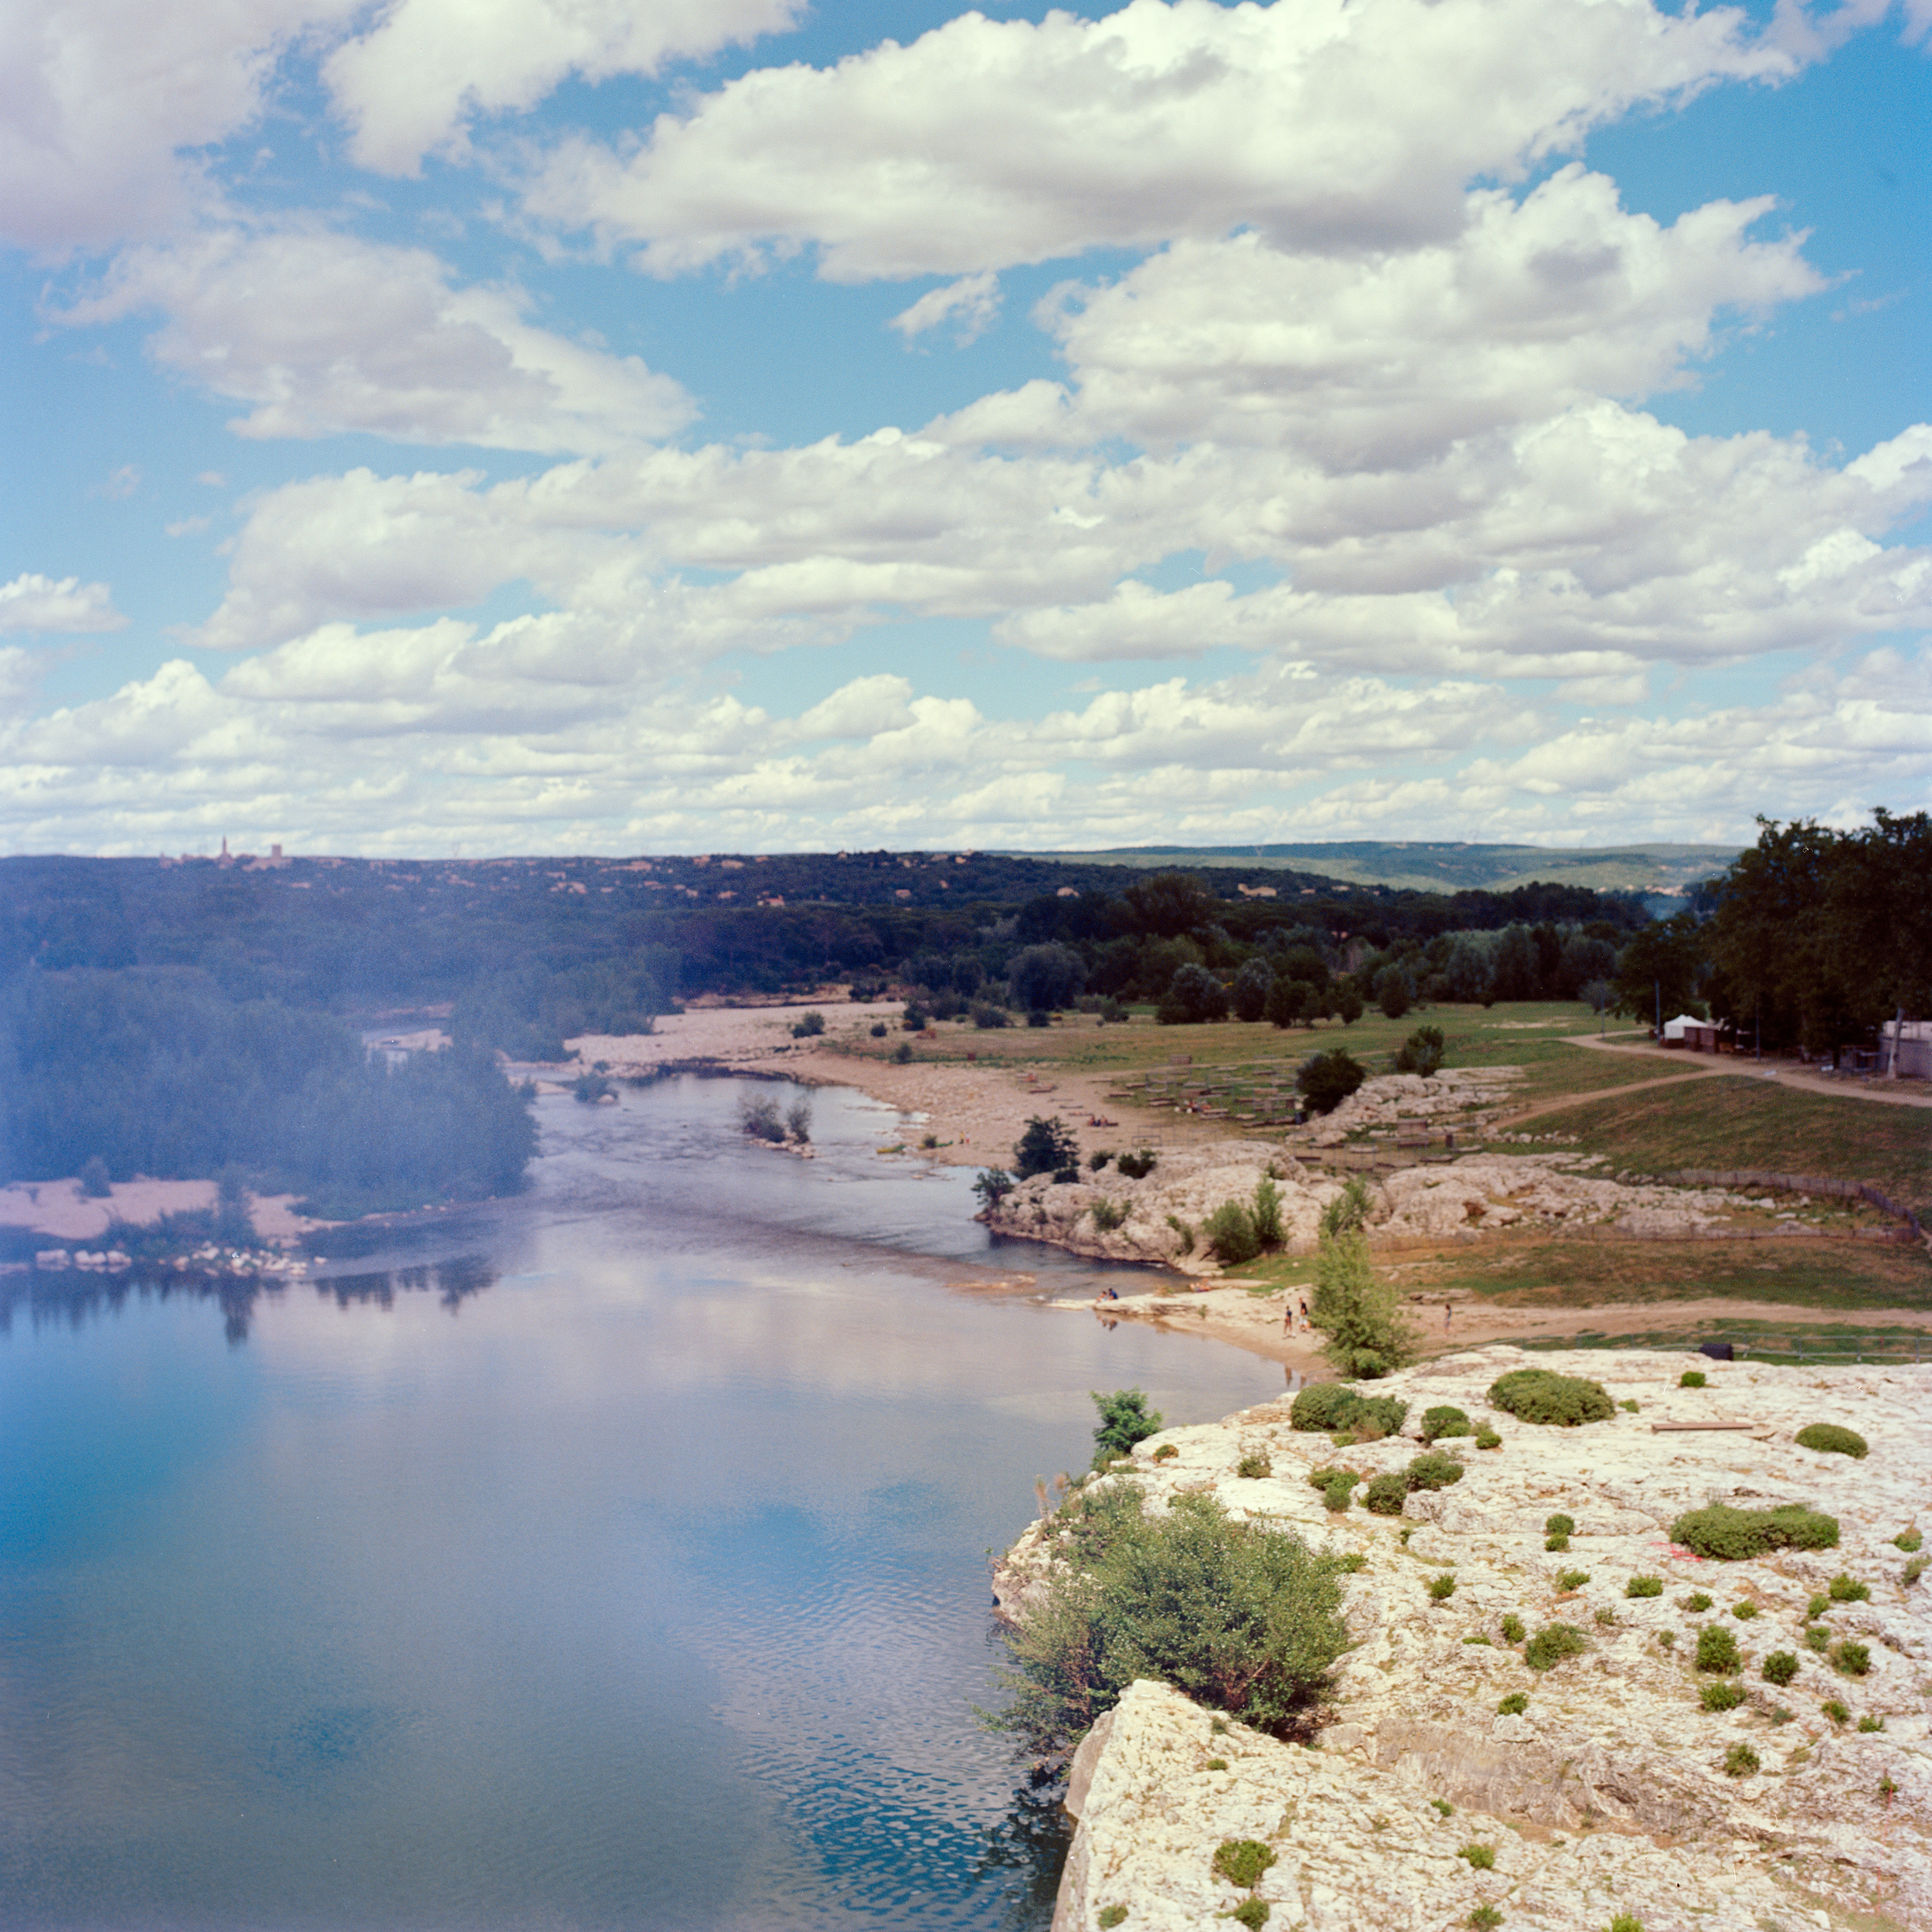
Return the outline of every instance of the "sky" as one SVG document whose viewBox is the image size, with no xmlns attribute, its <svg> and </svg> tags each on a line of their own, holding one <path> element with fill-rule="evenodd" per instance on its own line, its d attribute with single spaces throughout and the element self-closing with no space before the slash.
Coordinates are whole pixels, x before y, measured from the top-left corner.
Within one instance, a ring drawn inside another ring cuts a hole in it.
<svg viewBox="0 0 1932 1932">
<path fill-rule="evenodd" d="M 418 856 L 962 847 L 1039 849 L 1355 838 L 1749 842 L 1757 815 L 1845 825 L 1932 801 L 1932 0 L 1662 9 L 1641 0 L 1198 0 L 960 12 L 915 0 L 10 0 L 0 43 L 0 851 L 121 855 L 239 849 Z"/>
</svg>

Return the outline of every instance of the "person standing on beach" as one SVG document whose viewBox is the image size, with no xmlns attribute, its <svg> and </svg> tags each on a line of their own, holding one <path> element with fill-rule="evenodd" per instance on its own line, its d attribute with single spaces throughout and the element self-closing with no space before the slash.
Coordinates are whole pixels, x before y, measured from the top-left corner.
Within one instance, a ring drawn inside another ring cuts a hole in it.
<svg viewBox="0 0 1932 1932">
<path fill-rule="evenodd" d="M 1299 1317 L 1302 1328 L 1305 1331 L 1311 1328 L 1312 1324 L 1307 1300 L 1304 1297 L 1300 1299 L 1299 1308 Z"/>
<path fill-rule="evenodd" d="M 1444 1306 L 1444 1332 L 1447 1335 L 1451 1331 L 1453 1304 L 1445 1299 Z"/>
</svg>

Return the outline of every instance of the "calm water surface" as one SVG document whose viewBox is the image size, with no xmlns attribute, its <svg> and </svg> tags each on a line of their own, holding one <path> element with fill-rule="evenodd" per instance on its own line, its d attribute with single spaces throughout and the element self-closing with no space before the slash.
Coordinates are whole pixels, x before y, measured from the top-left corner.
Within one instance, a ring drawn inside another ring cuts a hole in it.
<svg viewBox="0 0 1932 1932">
<path fill-rule="evenodd" d="M 1056 1816 L 1026 1803 L 1006 1745 L 976 1728 L 971 1706 L 994 1702 L 985 1556 L 1026 1521 L 1035 1475 L 1085 1463 L 1094 1389 L 1142 1386 L 1174 1420 L 1210 1417 L 1280 1389 L 1281 1369 L 1227 1349 L 1043 1308 L 1036 1296 L 1080 1291 L 1091 1271 L 1047 1250 L 989 1241 L 971 1217 L 970 1175 L 881 1160 L 898 1117 L 838 1089 L 815 1095 L 815 1162 L 750 1148 L 736 1134 L 737 1083 L 682 1081 L 597 1108 L 541 1102 L 545 1148 L 531 1196 L 437 1234 L 436 1247 L 332 1262 L 328 1280 L 230 1302 L 140 1288 L 90 1301 L 72 1276 L 20 1283 L 0 1339 L 0 1926 L 39 1927 L 777 1928 L 1044 1927 L 1063 1848 Z M 1019 1270 L 1038 1276 L 1032 1291 L 984 1285 Z"/>
</svg>

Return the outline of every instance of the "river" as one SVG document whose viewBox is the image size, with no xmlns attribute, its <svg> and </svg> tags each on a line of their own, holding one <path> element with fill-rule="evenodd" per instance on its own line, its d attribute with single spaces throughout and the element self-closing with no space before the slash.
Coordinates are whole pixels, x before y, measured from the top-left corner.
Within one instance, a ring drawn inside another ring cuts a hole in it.
<svg viewBox="0 0 1932 1932">
<path fill-rule="evenodd" d="M 1087 1391 L 1139 1385 L 1173 1420 L 1209 1419 L 1281 1390 L 1281 1368 L 1214 1344 L 1044 1307 L 1044 1296 L 1090 1290 L 1091 1265 L 1028 1244 L 990 1245 L 963 1172 L 881 1157 L 898 1117 L 845 1089 L 813 1094 L 817 1159 L 804 1162 L 750 1145 L 736 1131 L 740 1082 L 679 1080 L 593 1108 L 546 1098 L 531 1192 L 438 1226 L 426 1244 L 336 1258 L 311 1283 L 223 1299 L 60 1276 L 15 1291 L 0 1333 L 0 1923 L 11 1928 L 512 1928 L 821 1932 L 856 1926 L 1044 1927 L 1064 1845 L 1058 1813 L 1029 1799 L 1006 1743 L 976 1724 L 972 1706 L 997 1702 L 985 1558 L 1026 1521 L 1036 1476 L 1085 1464 L 1094 1418 Z M 1032 1290 L 984 1285 L 1024 1270 Z"/>
</svg>

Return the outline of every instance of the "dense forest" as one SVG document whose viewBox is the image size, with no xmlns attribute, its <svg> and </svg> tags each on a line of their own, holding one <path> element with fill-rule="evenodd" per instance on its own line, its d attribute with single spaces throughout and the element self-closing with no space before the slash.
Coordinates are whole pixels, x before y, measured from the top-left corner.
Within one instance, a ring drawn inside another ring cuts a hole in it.
<svg viewBox="0 0 1932 1932">
<path fill-rule="evenodd" d="M 536 1145 L 527 1094 L 507 1081 L 493 1055 L 471 1047 L 417 1056 L 398 1067 L 366 1053 L 355 1031 L 337 1016 L 268 999 L 235 999 L 197 968 L 131 967 L 20 971 L 0 997 L 0 1181 L 41 1181 L 97 1170 L 108 1180 L 243 1175 L 257 1191 L 297 1191 L 332 1216 L 516 1191 Z"/>
<path fill-rule="evenodd" d="M 561 1060 L 573 1035 L 641 1031 L 683 998 L 719 995 L 898 991 L 935 1017 L 969 1015 L 988 1026 L 1077 1004 L 1104 1012 L 1141 1002 L 1167 1022 L 1268 1019 L 1284 1027 L 1376 1005 L 1393 1016 L 1427 1003 L 1578 998 L 1644 1016 L 1707 1009 L 1726 1025 L 1817 1052 L 1862 1039 L 1896 1009 L 1932 1010 L 1932 835 L 1925 817 L 1879 814 L 1859 832 L 1766 823 L 1758 842 L 1668 919 L 1651 920 L 1638 897 L 1556 883 L 1438 893 L 1340 882 L 1274 867 L 1145 868 L 965 852 L 457 861 L 0 859 L 0 1178 L 53 1178 L 97 1158 L 111 1174 L 202 1175 L 231 1170 L 343 1202 L 471 1197 L 519 1185 L 535 1142 L 527 1103 L 498 1061 Z M 364 1053 L 355 1028 L 422 1012 L 444 1017 L 456 1047 L 392 1070 Z"/>
<path fill-rule="evenodd" d="M 1923 811 L 1903 817 L 1878 809 L 1870 825 L 1843 832 L 1807 821 L 1761 821 L 1758 842 L 1693 894 L 1686 910 L 1644 927 L 1620 954 L 1614 995 L 1621 1009 L 1641 1019 L 1691 1011 L 1716 1019 L 1731 1039 L 1821 1054 L 1873 1041 L 1880 1023 L 1896 1017 L 1932 1018 L 1932 820 Z"/>
</svg>

